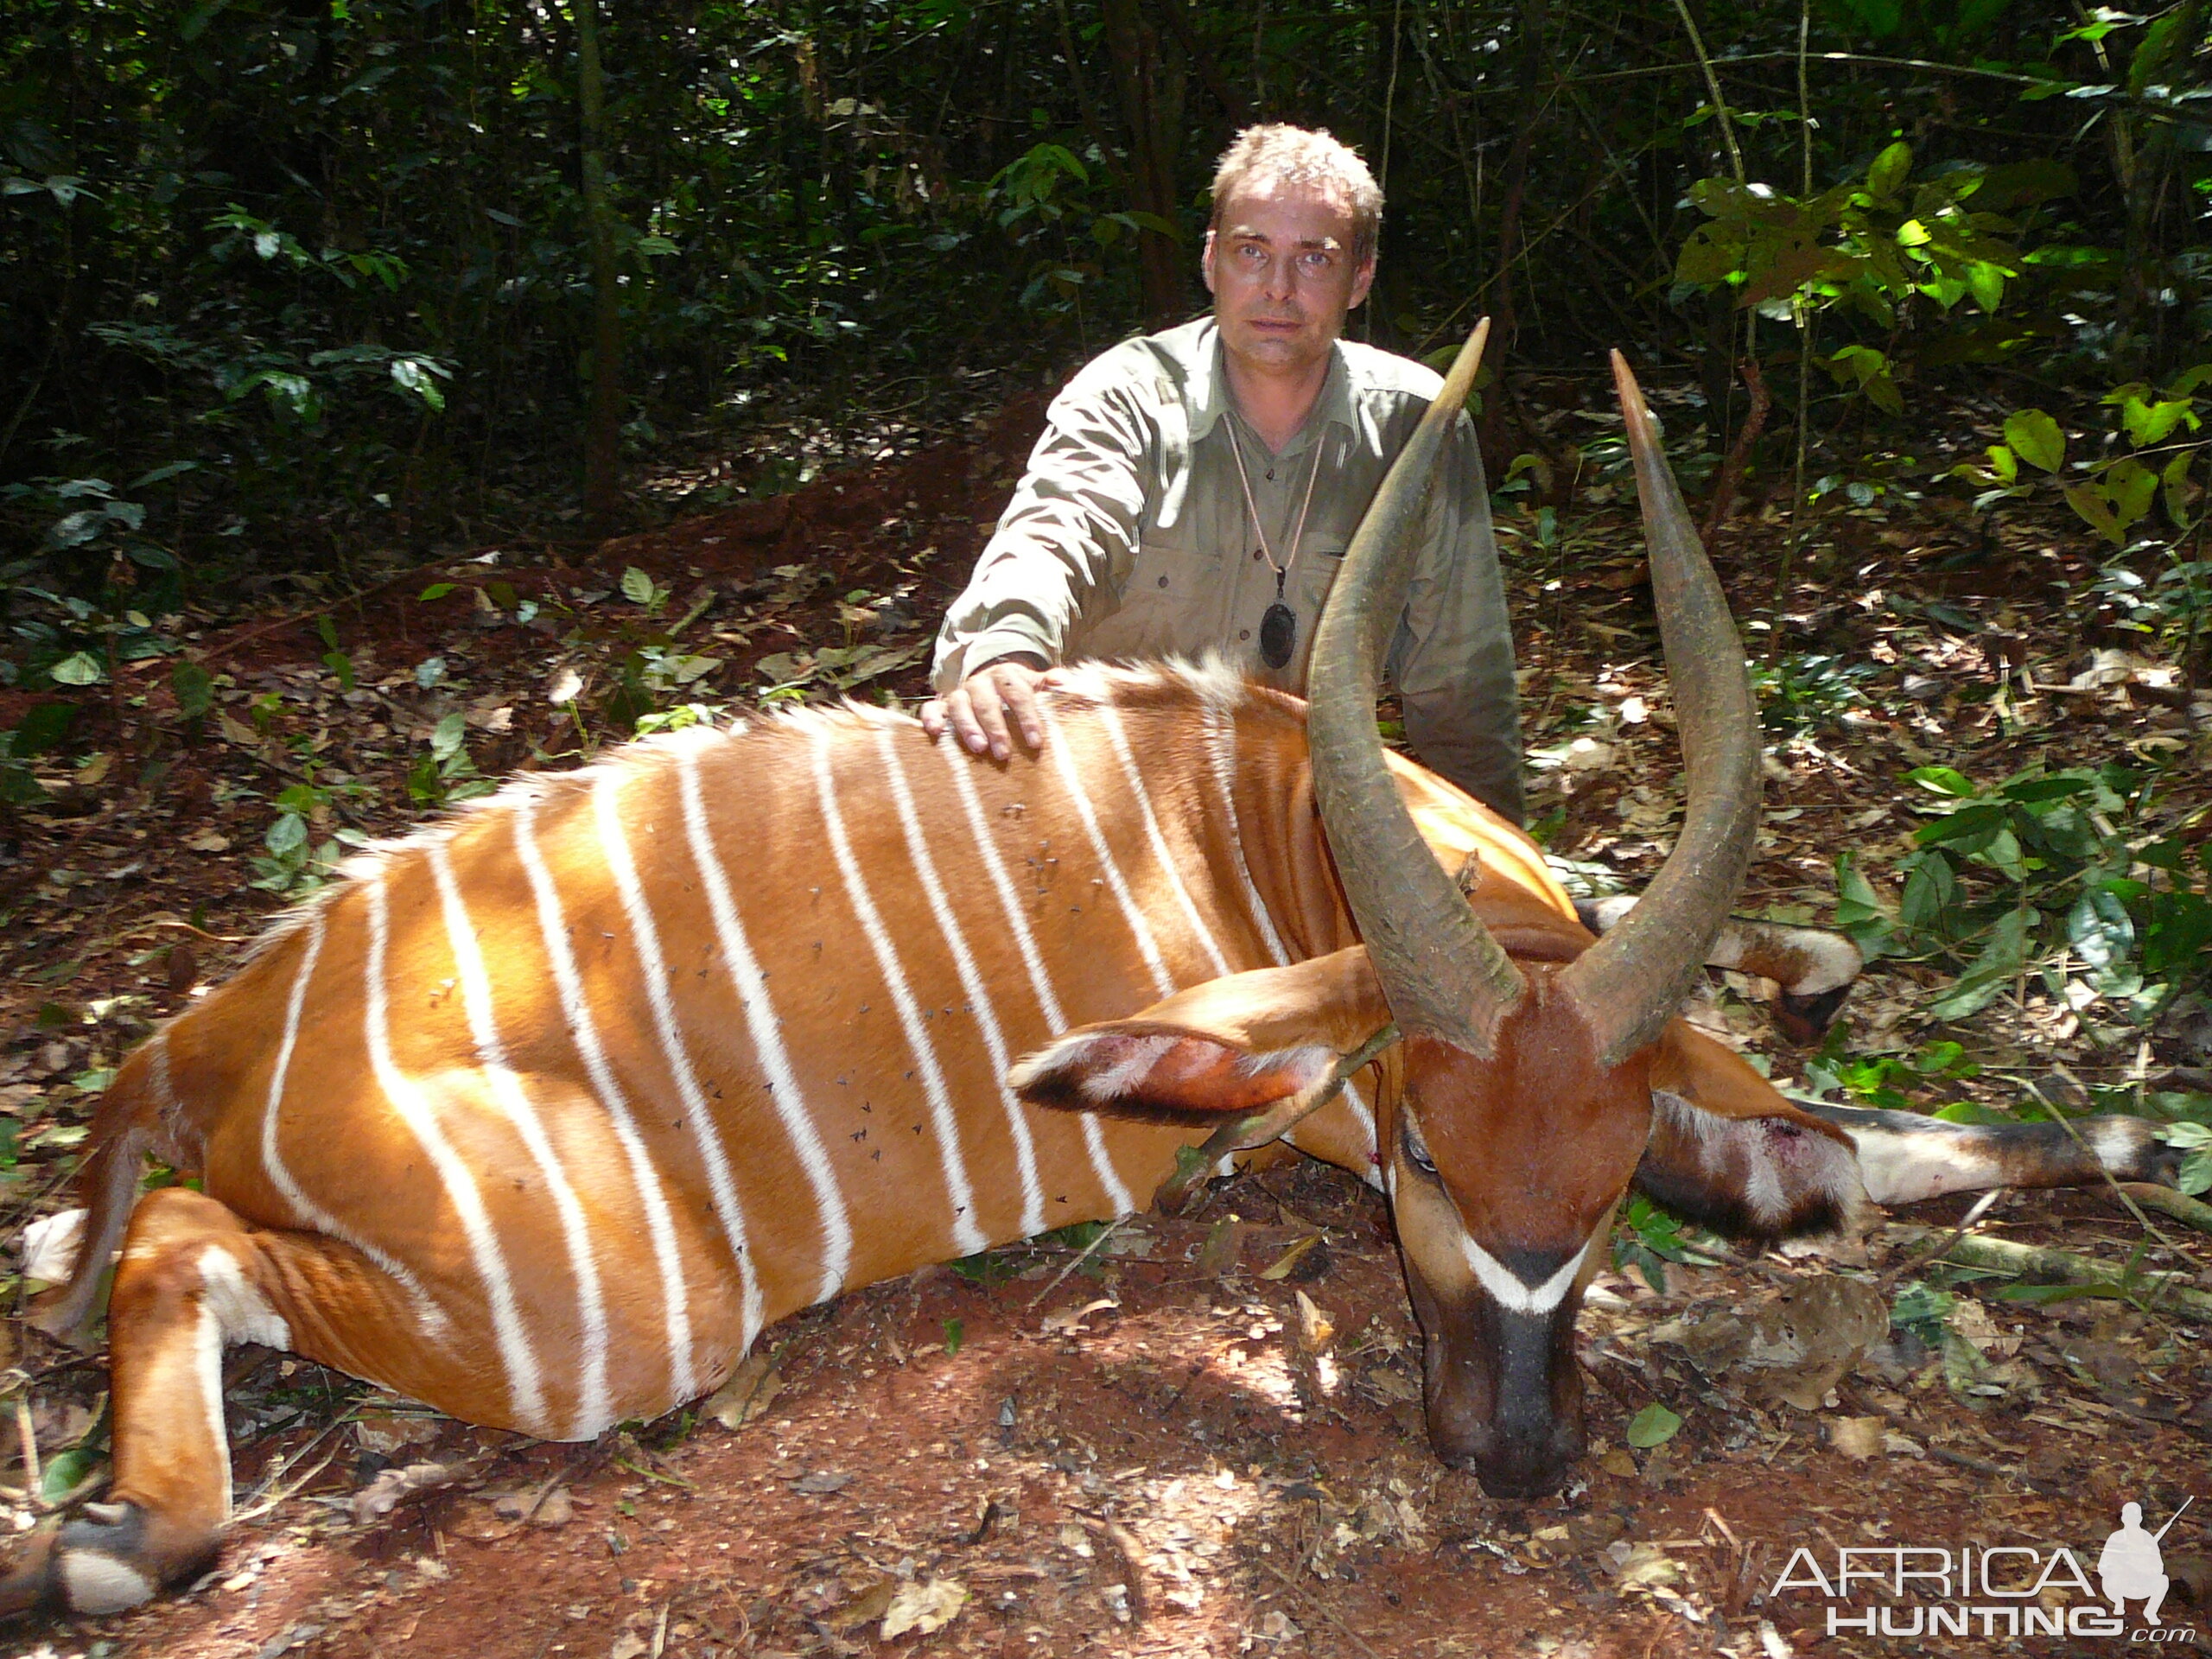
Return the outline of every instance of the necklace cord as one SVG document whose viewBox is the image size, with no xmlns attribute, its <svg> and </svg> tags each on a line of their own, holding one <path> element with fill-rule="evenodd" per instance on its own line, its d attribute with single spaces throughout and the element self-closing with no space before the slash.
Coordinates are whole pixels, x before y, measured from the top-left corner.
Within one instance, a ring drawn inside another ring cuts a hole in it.
<svg viewBox="0 0 2212 1659">
<path fill-rule="evenodd" d="M 1277 577 L 1277 601 L 1283 601 L 1287 574 L 1298 557 L 1319 466 L 1324 439 L 1319 433 L 1315 435 L 1308 480 L 1289 546 L 1287 560 L 1279 562 L 1270 549 L 1258 513 L 1236 430 L 1234 416 L 1227 422 L 1232 452 L 1248 509 L 1262 554 Z"/>
</svg>

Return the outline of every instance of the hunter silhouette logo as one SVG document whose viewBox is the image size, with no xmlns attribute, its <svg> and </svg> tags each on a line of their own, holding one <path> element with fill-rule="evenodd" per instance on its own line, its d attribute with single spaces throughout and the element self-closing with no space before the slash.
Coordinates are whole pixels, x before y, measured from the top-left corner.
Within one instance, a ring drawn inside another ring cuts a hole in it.
<svg viewBox="0 0 2212 1659">
<path fill-rule="evenodd" d="M 2125 1617 L 2125 1601 L 2141 1598 L 2145 1602 L 2141 1614 L 2146 1624 L 2160 1624 L 2159 1609 L 2171 1582 L 2164 1571 L 2160 1545 L 2167 1533 L 2194 1501 L 2192 1494 L 2156 1534 L 2147 1533 L 2141 1525 L 2142 1507 L 2133 1501 L 2123 1505 L 2120 1528 L 2110 1535 L 2101 1554 L 2098 1567 L 2102 1590 L 2115 1616 Z"/>
</svg>

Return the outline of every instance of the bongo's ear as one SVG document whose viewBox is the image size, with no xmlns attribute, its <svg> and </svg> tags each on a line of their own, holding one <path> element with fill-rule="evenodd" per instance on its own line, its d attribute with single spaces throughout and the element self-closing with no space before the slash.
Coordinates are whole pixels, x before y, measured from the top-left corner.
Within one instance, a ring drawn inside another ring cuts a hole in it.
<svg viewBox="0 0 2212 1659">
<path fill-rule="evenodd" d="M 1354 947 L 1300 963 L 1227 976 L 1191 988 L 1122 1020 L 1078 1027 L 1013 1066 L 1007 1080 L 1019 1096 L 1033 1104 L 1155 1122 L 1209 1126 L 1224 1118 L 1247 1116 L 1312 1087 L 1389 1021 L 1389 1014 L 1363 947 Z"/>
</svg>

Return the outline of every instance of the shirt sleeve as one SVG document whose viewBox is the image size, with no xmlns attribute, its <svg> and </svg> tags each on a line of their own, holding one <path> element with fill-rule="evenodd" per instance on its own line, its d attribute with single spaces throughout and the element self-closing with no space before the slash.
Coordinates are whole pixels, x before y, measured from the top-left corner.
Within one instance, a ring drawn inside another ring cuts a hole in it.
<svg viewBox="0 0 2212 1659">
<path fill-rule="evenodd" d="M 1408 601 L 1390 649 L 1389 671 L 1400 694 L 1408 743 L 1421 763 L 1518 825 L 1524 813 L 1514 655 L 1484 470 L 1471 422 L 1461 416 L 1443 455 L 1445 471 L 1431 499 Z"/>
<path fill-rule="evenodd" d="M 1074 623 L 1099 599 L 1119 594 L 1134 562 L 1146 499 L 1147 425 L 1128 385 L 1097 386 L 1084 375 L 1055 399 L 1028 466 L 964 590 L 950 608 L 938 636 L 931 677 L 940 696 L 981 667 L 1016 652 L 1031 652 L 1050 664 L 1062 661 Z"/>
</svg>

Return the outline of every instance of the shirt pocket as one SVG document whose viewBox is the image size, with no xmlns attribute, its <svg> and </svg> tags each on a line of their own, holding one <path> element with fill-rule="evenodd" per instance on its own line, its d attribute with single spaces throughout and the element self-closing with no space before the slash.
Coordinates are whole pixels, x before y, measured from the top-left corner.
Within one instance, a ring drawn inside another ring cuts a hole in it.
<svg viewBox="0 0 2212 1659">
<path fill-rule="evenodd" d="M 1141 542 L 1116 613 L 1101 629 L 1093 647 L 1099 654 L 1154 656 L 1175 652 L 1195 652 L 1213 643 L 1224 582 L 1223 561 L 1217 550 L 1199 550 L 1147 537 Z"/>
<path fill-rule="evenodd" d="M 1346 544 L 1342 542 L 1309 537 L 1286 582 L 1286 592 L 1300 616 L 1301 632 L 1309 632 L 1317 621 L 1328 595 L 1342 569 Z"/>
</svg>

